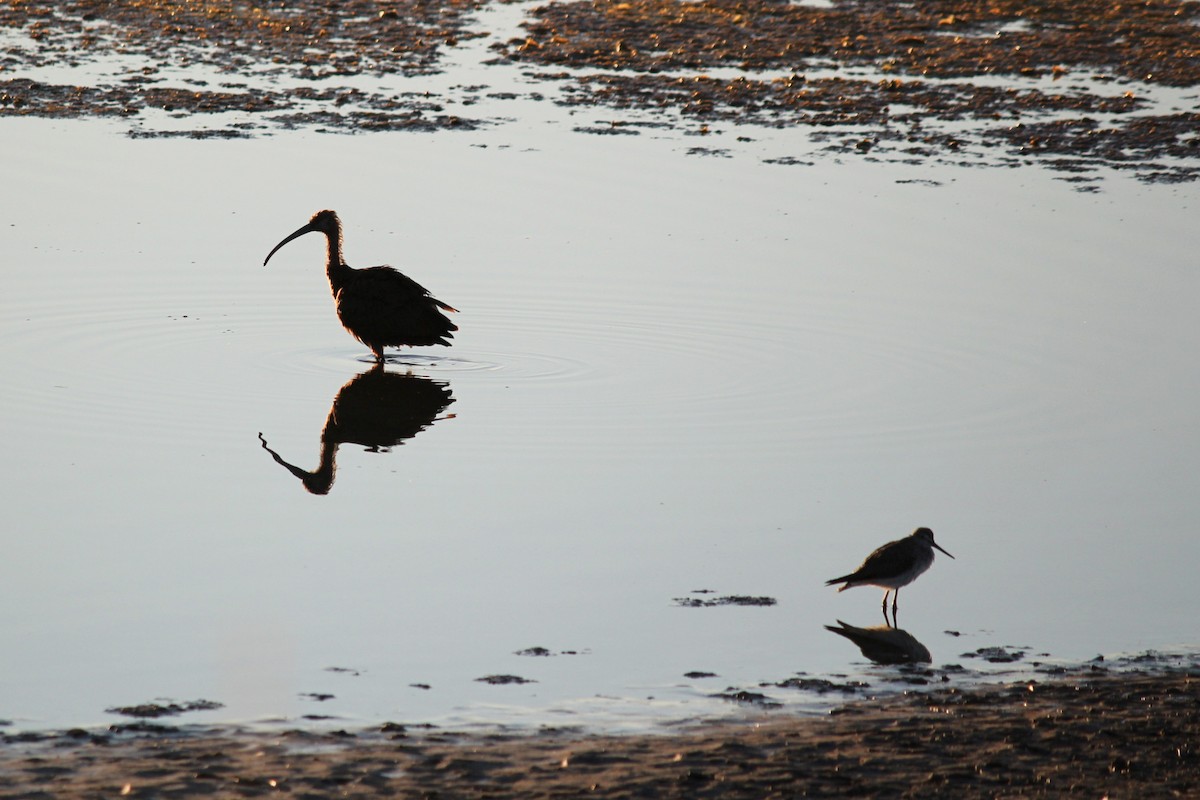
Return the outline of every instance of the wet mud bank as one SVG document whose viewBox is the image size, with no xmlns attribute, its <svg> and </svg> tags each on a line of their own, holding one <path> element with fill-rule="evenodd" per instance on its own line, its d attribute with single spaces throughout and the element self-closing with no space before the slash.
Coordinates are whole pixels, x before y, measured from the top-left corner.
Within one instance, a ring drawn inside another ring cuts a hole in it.
<svg viewBox="0 0 1200 800">
<path fill-rule="evenodd" d="M 238 137 L 298 126 L 333 131 L 473 129 L 503 122 L 503 114 L 468 114 L 489 89 L 478 77 L 523 87 L 493 95 L 603 113 L 608 123 L 576 125 L 583 133 L 679 132 L 703 136 L 732 125 L 743 142 L 777 128 L 804 128 L 824 155 L 894 161 L 1011 166 L 1035 162 L 1062 171 L 1067 178 L 1088 185 L 1100 167 L 1127 170 L 1146 181 L 1181 182 L 1200 176 L 1200 115 L 1195 108 L 1200 79 L 1200 3 L 1172 0 L 1120 5 L 1096 1 L 893 3 L 876 0 L 835 0 L 824 6 L 766 0 L 608 0 L 506 4 L 482 0 L 353 2 L 330 7 L 316 2 L 242 4 L 216 0 L 205 4 L 157 1 L 34 3 L 10 1 L 0 5 L 0 29 L 10 41 L 0 65 L 0 115 L 129 117 L 138 136 Z M 462 67 L 463 48 L 479 40 L 470 80 L 454 86 L 430 83 L 427 77 Z M 512 30 L 483 30 L 481 11 L 502 6 L 520 9 Z M 108 73 L 72 83 L 49 79 L 46 67 L 88 71 L 99 63 Z M 363 89 L 362 77 L 406 80 L 409 91 Z M 725 156 L 729 149 L 716 144 L 688 152 Z M 778 164 L 808 164 L 799 156 L 765 159 Z M 199 128 L 178 121 L 204 117 L 210 120 Z"/>
<path fill-rule="evenodd" d="M 371 92 L 345 83 L 359 75 L 416 77 L 436 72 L 443 49 L 479 35 L 466 27 L 480 0 L 378 2 L 357 0 L 333 5 L 315 2 L 272 2 L 249 4 L 223 0 L 202 3 L 138 0 L 111 3 L 89 0 L 49 3 L 10 1 L 0 4 L 0 29 L 13 37 L 0 64 L 0 115 L 31 115 L 66 118 L 114 116 L 140 120 L 157 111 L 174 118 L 222 114 L 237 118 L 216 127 L 171 130 L 161 125 L 133 131 L 134 135 L 186 135 L 198 138 L 247 136 L 266 127 L 312 127 L 343 130 L 429 130 L 473 127 L 476 122 L 447 113 L 424 92 Z M 27 77 L 27 72 L 49 70 L 78 71 L 85 84 Z"/>
<path fill-rule="evenodd" d="M 919 162 L 926 159 L 974 165 L 982 154 L 994 163 L 1012 166 L 1032 161 L 1079 174 L 1103 165 L 1132 170 L 1149 181 L 1182 181 L 1196 178 L 1197 165 L 1172 162 L 1200 156 L 1200 117 L 1193 104 L 1151 101 L 1154 87 L 1195 88 L 1200 84 L 1200 39 L 1196 35 L 1200 4 L 1152 1 L 1135 7 L 1098 2 L 1013 2 L 895 3 L 872 0 L 835 0 L 827 8 L 762 0 L 598 0 L 552 3 L 536 9 L 523 37 L 506 43 L 507 58 L 544 67 L 570 67 L 573 72 L 545 73 L 544 78 L 567 81 L 565 103 L 654 110 L 704 133 L 710 123 L 752 123 L 765 126 L 809 126 L 829 151 Z M 584 68 L 608 70 L 602 74 L 577 75 Z"/>
<path fill-rule="evenodd" d="M 207 795 L 254 797 L 280 793 L 298 796 L 506 798 L 605 797 L 925 797 L 1060 796 L 1145 798 L 1193 796 L 1200 788 L 1200 673 L 1193 669 L 1164 673 L 1114 673 L 1087 669 L 1046 682 L 1026 681 L 1008 686 L 936 691 L 849 704 L 824 717 L 779 717 L 765 714 L 757 721 L 683 730 L 673 735 L 602 737 L 555 731 L 524 735 L 459 734 L 391 722 L 369 731 L 255 733 L 225 728 L 174 728 L 143 723 L 107 730 L 7 735 L 0 747 L 1 797 L 85 796 L 176 797 Z"/>
</svg>

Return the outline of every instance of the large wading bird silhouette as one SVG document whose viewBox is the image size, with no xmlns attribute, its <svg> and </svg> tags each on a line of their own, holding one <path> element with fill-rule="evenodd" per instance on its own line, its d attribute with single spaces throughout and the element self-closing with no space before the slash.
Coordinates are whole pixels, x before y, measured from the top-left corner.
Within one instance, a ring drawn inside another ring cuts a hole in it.
<svg viewBox="0 0 1200 800">
<path fill-rule="evenodd" d="M 447 345 L 458 327 L 441 312 L 458 310 L 435 298 L 420 284 L 390 266 L 380 266 L 358 269 L 348 266 L 343 258 L 341 221 L 333 210 L 322 210 L 313 215 L 308 223 L 288 236 L 273 248 L 264 261 L 264 266 L 277 251 L 290 241 L 310 232 L 324 233 L 327 243 L 327 274 L 339 319 L 347 331 L 371 350 L 378 362 L 384 361 L 384 347 Z"/>
</svg>

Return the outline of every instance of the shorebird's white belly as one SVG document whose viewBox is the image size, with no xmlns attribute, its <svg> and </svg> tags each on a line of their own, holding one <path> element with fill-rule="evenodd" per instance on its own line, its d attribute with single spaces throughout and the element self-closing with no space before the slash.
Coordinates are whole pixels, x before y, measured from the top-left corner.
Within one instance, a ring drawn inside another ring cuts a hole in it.
<svg viewBox="0 0 1200 800">
<path fill-rule="evenodd" d="M 906 585 L 914 581 L 919 575 L 928 570 L 932 563 L 932 559 L 924 562 L 918 561 L 905 571 L 888 578 L 878 578 L 872 581 L 871 584 L 888 589 L 897 589 Z"/>
</svg>

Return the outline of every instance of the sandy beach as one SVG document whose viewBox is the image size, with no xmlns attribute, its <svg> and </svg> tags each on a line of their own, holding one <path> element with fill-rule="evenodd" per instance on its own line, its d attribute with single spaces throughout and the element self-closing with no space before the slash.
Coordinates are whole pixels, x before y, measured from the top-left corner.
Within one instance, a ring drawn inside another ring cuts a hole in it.
<svg viewBox="0 0 1200 800">
<path fill-rule="evenodd" d="M 258 797 L 276 793 L 299 797 L 556 798 L 745 797 L 1098 797 L 1121 798 L 1195 797 L 1200 790 L 1200 677 L 1194 673 L 1122 674 L 1085 671 L 1062 679 L 853 702 L 823 717 L 763 716 L 761 721 L 705 727 L 673 735 L 593 736 L 550 733 L 485 736 L 388 725 L 366 731 L 250 733 L 227 728 L 183 729 L 136 726 L 108 731 L 69 731 L 48 735 L 9 735 L 0 750 L 0 797 Z"/>
</svg>

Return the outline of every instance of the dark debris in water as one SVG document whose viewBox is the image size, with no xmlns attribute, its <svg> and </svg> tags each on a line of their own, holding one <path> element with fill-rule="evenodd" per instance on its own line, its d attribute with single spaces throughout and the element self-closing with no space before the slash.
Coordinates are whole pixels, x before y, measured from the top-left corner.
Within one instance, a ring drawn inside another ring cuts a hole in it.
<svg viewBox="0 0 1200 800">
<path fill-rule="evenodd" d="M 713 598 L 678 597 L 673 599 L 673 603 L 678 606 L 691 608 L 723 606 L 773 606 L 777 604 L 777 599 L 766 596 L 729 595 Z"/>
<path fill-rule="evenodd" d="M 579 126 L 572 128 L 576 132 L 597 135 L 639 135 L 640 131 L 629 127 L 616 124 L 610 124 L 603 126 Z"/>
<path fill-rule="evenodd" d="M 693 146 L 686 151 L 687 155 L 695 155 L 716 157 L 727 158 L 731 157 L 730 151 L 725 148 L 712 148 Z"/>
<path fill-rule="evenodd" d="M 910 686 L 924 686 L 928 685 L 936 679 L 933 672 L 909 673 L 899 672 L 888 677 L 889 683 Z"/>
<path fill-rule="evenodd" d="M 547 648 L 538 646 L 517 650 L 514 654 L 520 656 L 549 657 L 555 654 Z"/>
<path fill-rule="evenodd" d="M 494 674 L 485 676 L 475 679 L 476 681 L 486 683 L 493 685 L 518 685 L 531 683 L 535 683 L 536 681 L 519 676 L 507 674 Z"/>
<path fill-rule="evenodd" d="M 106 709 L 106 713 L 110 713 L 143 719 L 170 716 L 176 716 L 187 712 L 216 710 L 224 707 L 222 703 L 203 699 L 181 703 L 170 702 L 164 703 L 153 702 L 130 706 L 112 707 Z"/>
<path fill-rule="evenodd" d="M 994 646 L 981 648 L 975 651 L 961 654 L 961 658 L 973 658 L 982 659 L 992 663 L 1012 663 L 1023 660 L 1026 655 L 1026 651 L 1022 649 Z"/>
<path fill-rule="evenodd" d="M 762 708 L 780 708 L 782 704 L 761 693 L 745 690 L 738 690 L 731 687 L 725 691 L 709 695 L 712 697 L 738 703 L 752 705 Z"/>
<path fill-rule="evenodd" d="M 555 652 L 547 648 L 539 646 L 536 646 L 516 651 L 514 654 L 519 656 L 536 657 L 550 657 L 560 655 L 578 655 L 589 652 L 587 649 L 581 650 L 568 649 Z"/>
<path fill-rule="evenodd" d="M 847 681 L 843 683 L 838 683 L 827 679 L 803 677 L 798 676 L 783 680 L 776 683 L 764 684 L 777 687 L 812 692 L 823 695 L 831 693 L 854 694 L 869 688 L 869 684 L 859 681 Z"/>
<path fill-rule="evenodd" d="M 317 702 L 323 702 L 334 699 L 334 695 L 328 693 L 309 692 L 305 693 L 302 693 L 298 696 Z"/>
<path fill-rule="evenodd" d="M 109 734 L 118 735 L 126 734 L 160 736 L 178 734 L 178 728 L 167 725 L 140 720 L 132 723 L 110 725 L 107 730 Z"/>
<path fill-rule="evenodd" d="M 1153 650 L 1137 654 L 1115 657 L 1109 661 L 1116 669 L 1141 671 L 1150 670 L 1161 672 L 1172 672 L 1183 671 L 1189 673 L 1200 671 L 1200 654 L 1181 652 L 1165 652 Z M 1104 660 L 1102 656 L 1097 656 L 1100 661 Z"/>
</svg>

